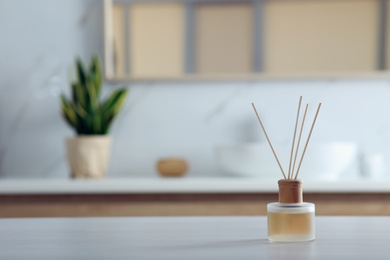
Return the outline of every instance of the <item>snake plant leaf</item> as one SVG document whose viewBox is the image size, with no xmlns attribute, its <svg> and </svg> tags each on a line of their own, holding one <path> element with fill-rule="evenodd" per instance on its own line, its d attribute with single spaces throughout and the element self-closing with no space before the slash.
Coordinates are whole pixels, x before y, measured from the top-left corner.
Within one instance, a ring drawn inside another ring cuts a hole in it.
<svg viewBox="0 0 390 260">
<path fill-rule="evenodd" d="M 78 82 L 83 85 L 85 84 L 87 76 L 85 71 L 84 66 L 80 58 L 77 58 L 76 63 L 77 68 Z"/>
<path fill-rule="evenodd" d="M 102 113 L 105 114 L 110 114 L 115 111 L 116 112 L 118 112 L 122 105 L 127 95 L 127 89 L 118 89 L 120 90 L 115 90 L 104 102 L 101 107 Z"/>
<path fill-rule="evenodd" d="M 91 120 L 89 119 L 90 115 L 82 106 L 78 105 L 73 105 L 73 108 L 77 117 L 78 123 L 78 128 L 77 130 L 78 134 L 82 134 L 84 135 L 89 134 L 90 124 L 91 126 Z"/>
<path fill-rule="evenodd" d="M 99 113 L 92 115 L 92 122 L 93 132 L 97 134 L 105 134 L 103 133 L 102 132 L 101 115 L 100 113 Z"/>
<path fill-rule="evenodd" d="M 73 83 L 72 86 L 72 91 L 73 103 L 77 105 L 77 106 L 81 106 L 85 109 L 87 106 L 87 101 L 88 101 L 84 88 L 78 83 Z"/>
<path fill-rule="evenodd" d="M 101 93 L 101 89 L 103 77 L 98 57 L 93 57 L 90 67 L 86 70 L 81 60 L 77 58 L 76 65 L 77 73 L 78 77 L 76 82 L 72 82 L 71 87 L 72 92 L 70 101 L 62 94 L 61 99 L 62 113 L 69 126 L 70 124 L 79 135 L 99 135 L 108 133 L 110 126 L 120 110 L 127 95 L 127 89 L 122 89 L 116 90 L 104 101 L 100 105 L 99 98 Z"/>
<path fill-rule="evenodd" d="M 79 104 L 73 104 L 72 107 L 75 113 L 79 115 L 84 118 L 85 118 L 90 114 Z"/>
<path fill-rule="evenodd" d="M 116 115 L 115 113 L 111 113 L 113 114 L 106 116 L 108 117 L 103 118 L 103 129 L 102 129 L 105 134 L 107 134 L 108 133 L 112 122 Z"/>
<path fill-rule="evenodd" d="M 87 120 L 88 121 L 87 117 L 83 117 L 78 113 L 76 113 L 77 118 L 78 122 L 78 126 L 75 130 L 77 131 L 77 134 L 82 135 L 87 135 L 89 131 L 88 132 L 89 127 L 88 124 Z"/>
<path fill-rule="evenodd" d="M 115 91 L 111 94 L 111 95 L 103 104 L 101 108 L 102 112 L 102 117 L 103 122 L 106 126 L 104 129 L 105 132 L 108 132 L 111 124 L 114 118 L 115 118 L 119 111 L 126 97 L 127 93 L 127 89 L 120 89 Z"/>
<path fill-rule="evenodd" d="M 92 82 L 95 88 L 95 91 L 98 97 L 100 94 L 102 82 L 102 78 L 101 68 L 99 60 L 97 56 L 94 56 L 92 60 L 92 61 L 90 69 L 91 74 L 90 75 L 90 79 Z"/>
<path fill-rule="evenodd" d="M 71 127 L 77 128 L 77 117 L 70 103 L 64 95 L 62 93 L 61 98 L 62 108 L 62 112 L 63 116 L 67 122 Z"/>
<path fill-rule="evenodd" d="M 99 103 L 98 94 L 96 93 L 96 89 L 93 83 L 89 81 L 87 81 L 86 85 L 87 95 L 88 97 L 87 102 L 87 111 L 91 113 L 94 113 L 99 107 Z"/>
</svg>

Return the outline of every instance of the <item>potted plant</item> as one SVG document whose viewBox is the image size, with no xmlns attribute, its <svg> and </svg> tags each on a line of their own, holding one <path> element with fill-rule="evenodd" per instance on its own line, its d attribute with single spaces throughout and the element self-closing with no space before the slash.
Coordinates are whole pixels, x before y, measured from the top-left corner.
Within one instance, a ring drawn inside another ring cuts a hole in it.
<svg viewBox="0 0 390 260">
<path fill-rule="evenodd" d="M 77 133 L 76 137 L 66 139 L 67 155 L 70 166 L 72 177 L 77 178 L 104 178 L 107 168 L 109 159 L 111 144 L 111 137 L 107 135 L 114 119 L 120 110 L 127 94 L 127 89 L 119 89 L 115 90 L 104 100 L 100 99 L 101 90 L 103 77 L 98 57 L 93 57 L 88 71 L 79 58 L 76 60 L 77 76 L 77 80 L 71 83 L 71 97 L 67 98 L 63 93 L 61 96 L 61 105 L 62 115 L 65 120 Z"/>
</svg>

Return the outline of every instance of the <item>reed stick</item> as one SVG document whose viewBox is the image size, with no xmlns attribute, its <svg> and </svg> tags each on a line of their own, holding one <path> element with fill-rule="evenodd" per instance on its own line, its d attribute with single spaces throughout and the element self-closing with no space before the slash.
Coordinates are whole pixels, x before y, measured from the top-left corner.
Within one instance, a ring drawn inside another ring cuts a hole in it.
<svg viewBox="0 0 390 260">
<path fill-rule="evenodd" d="M 317 109 L 317 111 L 315 115 L 313 123 L 309 133 L 308 138 L 306 142 L 305 147 L 303 151 L 302 156 L 299 163 L 296 174 L 294 179 L 298 179 L 297 178 L 301 165 L 303 159 L 309 142 L 314 126 L 320 109 L 322 103 L 319 103 L 319 105 Z"/>
<path fill-rule="evenodd" d="M 291 170 L 291 166 L 292 162 L 293 154 L 295 143 L 296 134 L 298 122 L 300 111 L 302 99 L 302 96 L 300 96 L 298 108 L 296 122 L 294 132 L 292 144 L 290 157 L 289 166 L 288 175 L 288 179 L 290 179 Z M 293 177 L 292 175 L 291 178 Z"/>
<path fill-rule="evenodd" d="M 295 153 L 293 165 L 292 170 L 292 178 L 294 175 L 295 166 L 299 149 L 301 138 L 303 130 L 306 117 L 308 109 L 308 105 L 309 106 L 307 103 L 305 110 L 301 125 L 300 133 L 299 136 Z"/>
<path fill-rule="evenodd" d="M 262 122 L 255 106 L 253 102 L 252 105 L 257 117 L 262 128 L 268 142 L 274 155 L 276 160 L 285 179 L 287 179 L 282 167 L 274 149 L 267 134 Z"/>
</svg>

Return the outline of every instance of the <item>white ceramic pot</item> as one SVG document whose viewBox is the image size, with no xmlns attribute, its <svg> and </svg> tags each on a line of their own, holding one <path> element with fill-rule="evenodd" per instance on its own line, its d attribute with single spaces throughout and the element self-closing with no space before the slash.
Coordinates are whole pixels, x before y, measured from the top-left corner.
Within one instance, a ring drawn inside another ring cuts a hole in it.
<svg viewBox="0 0 390 260">
<path fill-rule="evenodd" d="M 268 143 L 235 143 L 237 144 L 221 145 L 217 146 L 215 150 L 215 154 L 217 162 L 224 171 L 233 175 L 247 177 L 256 177 L 269 178 L 282 177 L 281 172 Z M 343 142 L 317 143 L 314 142 L 309 145 L 300 170 L 299 177 L 303 179 L 328 179 L 332 180 L 337 179 L 341 176 L 353 174 L 353 172 L 357 172 L 357 146 L 355 143 Z M 291 150 L 291 146 L 280 146 L 276 145 L 274 148 L 285 172 L 288 172 Z M 297 169 L 302 152 L 303 145 L 301 144 L 298 158 L 296 162 L 295 169 Z"/>
<path fill-rule="evenodd" d="M 106 173 L 109 161 L 111 146 L 111 137 L 104 135 L 95 135 L 91 136 L 79 136 L 74 138 L 70 138 L 66 139 L 67 153 L 68 160 L 73 178 L 104 178 Z"/>
</svg>

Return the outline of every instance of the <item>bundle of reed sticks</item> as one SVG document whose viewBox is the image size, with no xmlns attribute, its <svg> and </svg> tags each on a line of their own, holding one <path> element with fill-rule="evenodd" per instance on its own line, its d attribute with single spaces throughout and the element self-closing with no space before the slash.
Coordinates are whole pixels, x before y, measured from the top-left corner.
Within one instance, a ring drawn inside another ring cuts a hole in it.
<svg viewBox="0 0 390 260">
<path fill-rule="evenodd" d="M 311 137 L 318 114 L 322 103 L 319 103 L 311 128 L 309 133 L 302 153 L 296 170 L 295 172 L 295 167 L 300 144 L 303 130 L 306 117 L 309 105 L 307 103 L 302 120 L 298 140 L 296 146 L 295 145 L 297 130 L 299 123 L 299 117 L 301 109 L 302 100 L 302 96 L 300 96 L 296 121 L 295 125 L 290 157 L 288 173 L 286 177 L 286 175 L 274 149 L 269 138 L 267 133 L 255 106 L 253 102 L 252 105 L 260 124 L 276 160 L 285 179 L 291 180 L 292 179 L 297 179 L 306 150 Z M 294 150 L 295 147 L 295 152 Z"/>
</svg>

